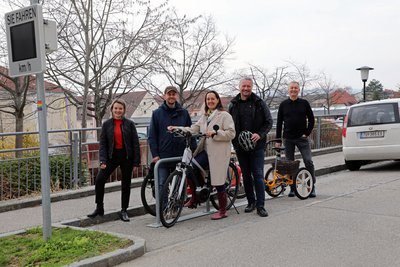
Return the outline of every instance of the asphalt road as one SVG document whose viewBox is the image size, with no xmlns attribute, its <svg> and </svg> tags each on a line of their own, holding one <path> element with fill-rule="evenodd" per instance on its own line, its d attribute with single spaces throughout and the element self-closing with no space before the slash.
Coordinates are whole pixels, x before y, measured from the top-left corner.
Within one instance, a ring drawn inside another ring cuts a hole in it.
<svg viewBox="0 0 400 267">
<path fill-rule="evenodd" d="M 154 222 L 154 217 L 147 215 L 135 217 L 128 223 L 117 221 L 96 225 L 90 228 L 139 236 L 146 240 L 147 253 L 143 256 L 120 266 L 300 266 L 400 266 L 400 186 L 400 162 L 382 162 L 369 165 L 356 172 L 344 171 L 319 176 L 317 183 L 317 198 L 302 201 L 296 198 L 281 197 L 265 201 L 270 217 L 262 218 L 255 213 L 247 214 L 243 212 L 245 202 L 238 202 L 240 215 L 230 209 L 229 218 L 217 221 L 211 221 L 209 215 L 177 223 L 174 227 L 167 229 L 163 227 L 153 228 L 146 226 Z M 185 209 L 186 213 L 193 212 Z M 201 208 L 196 212 L 203 212 Z"/>
</svg>

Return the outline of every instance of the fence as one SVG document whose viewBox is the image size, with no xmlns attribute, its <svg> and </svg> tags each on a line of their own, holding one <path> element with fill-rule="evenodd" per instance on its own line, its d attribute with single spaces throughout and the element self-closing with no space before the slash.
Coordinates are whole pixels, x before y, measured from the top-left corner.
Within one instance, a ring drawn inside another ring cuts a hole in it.
<svg viewBox="0 0 400 267">
<path fill-rule="evenodd" d="M 49 130 L 49 156 L 51 188 L 53 192 L 66 189 L 72 189 L 94 184 L 94 180 L 99 170 L 99 144 L 96 139 L 97 133 L 100 128 L 87 128 L 85 129 L 53 130 Z M 0 133 L 0 201 L 8 199 L 17 198 L 39 194 L 41 187 L 39 142 L 31 141 L 38 137 L 38 132 L 24 132 L 22 133 Z M 331 116 L 317 116 L 315 126 L 311 136 L 312 149 L 341 145 L 341 127 L 337 125 Z M 140 168 L 133 174 L 132 178 L 141 177 L 145 175 L 149 164 L 150 155 L 146 137 L 148 128 L 148 122 L 138 123 L 137 128 L 140 133 L 141 163 Z M 4 143 L 11 139 L 15 138 L 16 135 L 31 136 L 30 146 L 25 148 L 15 149 L 5 149 Z M 108 182 L 120 180 L 121 176 L 119 168 L 109 178 Z M 268 135 L 268 139 L 275 138 L 275 129 L 272 129 Z M 271 156 L 271 152 L 268 148 L 265 156 Z M 22 155 L 22 157 L 16 158 L 17 153 Z M 83 142 L 84 135 L 87 141 Z"/>
</svg>

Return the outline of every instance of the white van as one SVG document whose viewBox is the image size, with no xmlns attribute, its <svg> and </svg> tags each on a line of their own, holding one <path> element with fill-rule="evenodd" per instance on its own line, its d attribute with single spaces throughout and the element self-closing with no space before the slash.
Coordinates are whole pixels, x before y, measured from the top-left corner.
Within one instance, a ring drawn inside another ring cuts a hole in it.
<svg viewBox="0 0 400 267">
<path fill-rule="evenodd" d="M 346 165 L 350 171 L 359 170 L 362 165 L 372 160 L 400 160 L 400 114 L 399 110 L 400 102 L 400 98 L 388 99 L 376 101 L 365 102 L 351 106 L 348 111 L 344 121 L 342 132 L 343 150 Z"/>
</svg>

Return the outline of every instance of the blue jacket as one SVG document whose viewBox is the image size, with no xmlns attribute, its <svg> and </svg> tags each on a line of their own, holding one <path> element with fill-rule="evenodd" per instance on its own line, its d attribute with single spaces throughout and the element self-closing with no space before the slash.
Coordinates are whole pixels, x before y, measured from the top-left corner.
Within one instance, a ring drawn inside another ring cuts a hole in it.
<svg viewBox="0 0 400 267">
<path fill-rule="evenodd" d="M 188 111 L 185 109 L 178 103 L 175 104 L 175 108 L 169 108 L 165 102 L 161 106 L 154 111 L 153 112 L 150 124 L 148 140 L 150 148 L 153 158 L 157 156 L 161 158 L 175 157 L 182 156 L 185 146 L 185 142 L 184 138 L 180 138 L 174 137 L 172 133 L 167 132 L 167 126 L 186 126 L 190 127 L 192 123 Z"/>
</svg>

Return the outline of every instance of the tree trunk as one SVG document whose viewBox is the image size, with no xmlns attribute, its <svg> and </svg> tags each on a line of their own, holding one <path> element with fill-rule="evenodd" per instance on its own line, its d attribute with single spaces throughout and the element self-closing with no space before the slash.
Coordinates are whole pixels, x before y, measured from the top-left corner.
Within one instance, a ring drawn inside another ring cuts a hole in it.
<svg viewBox="0 0 400 267">
<path fill-rule="evenodd" d="M 15 132 L 23 132 L 23 121 L 24 117 L 23 113 L 18 113 L 16 117 L 16 125 Z M 16 149 L 24 147 L 23 146 L 23 135 L 16 135 L 15 142 L 15 147 Z M 23 155 L 22 151 L 16 151 L 15 153 L 15 157 L 17 158 L 21 158 Z"/>
</svg>

